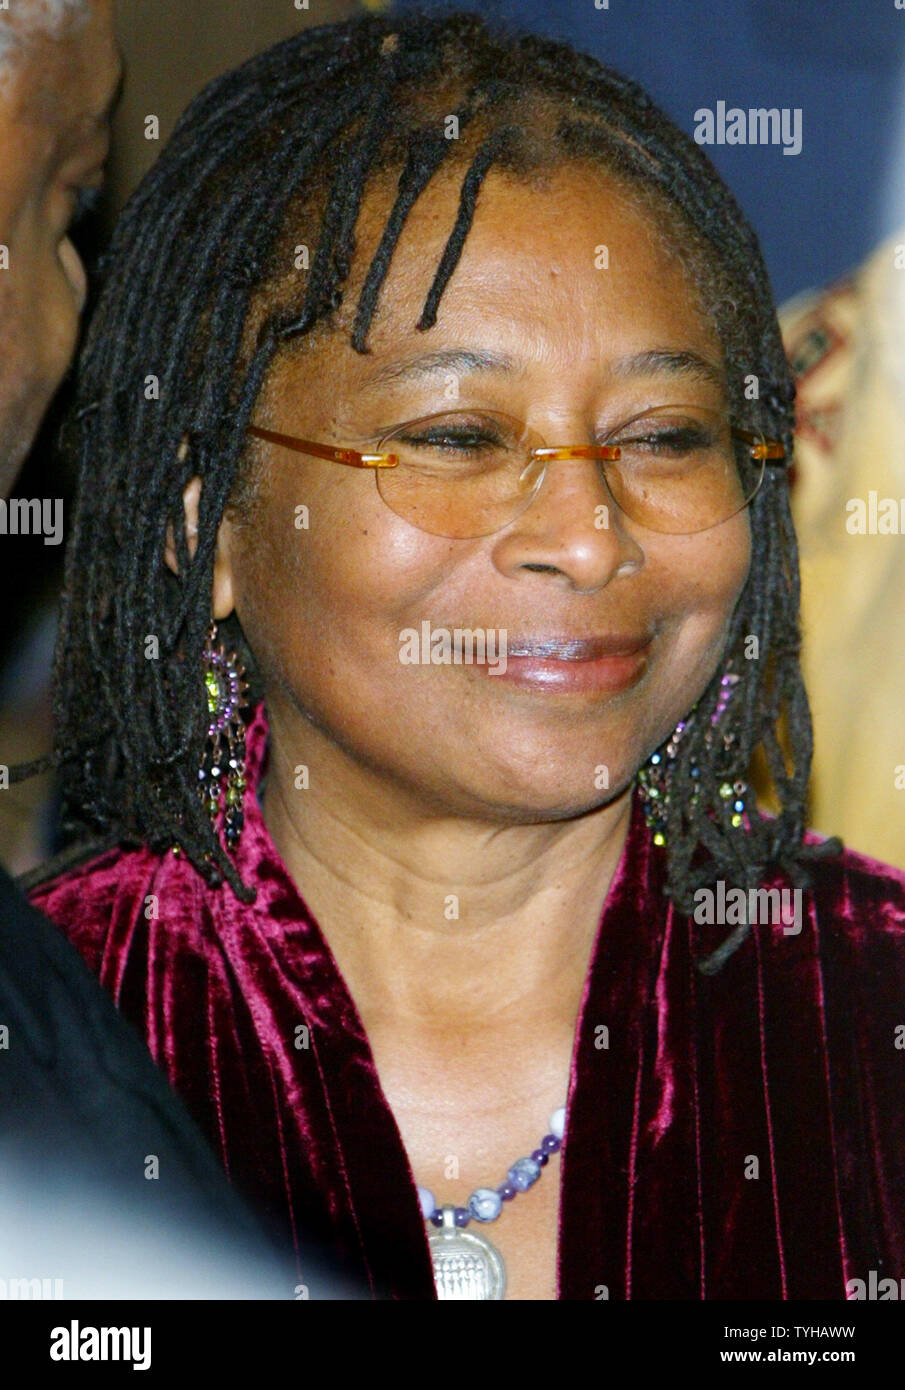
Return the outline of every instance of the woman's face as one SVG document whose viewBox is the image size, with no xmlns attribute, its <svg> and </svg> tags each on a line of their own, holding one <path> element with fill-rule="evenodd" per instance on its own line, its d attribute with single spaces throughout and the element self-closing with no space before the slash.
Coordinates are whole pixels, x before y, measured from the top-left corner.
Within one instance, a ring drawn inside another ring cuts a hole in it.
<svg viewBox="0 0 905 1390">
<path fill-rule="evenodd" d="M 449 539 L 418 530 L 383 503 L 372 474 L 254 441 L 259 467 L 256 497 L 242 518 L 223 521 L 215 591 L 217 617 L 235 607 L 262 674 L 273 735 L 289 762 L 309 762 L 317 740 L 437 811 L 512 822 L 577 815 L 613 798 L 699 696 L 719 664 L 731 616 L 749 566 L 749 523 L 745 512 L 703 533 L 680 537 L 646 531 L 614 509 L 595 461 L 553 461 L 534 503 L 501 531 L 476 539 Z M 350 348 L 347 331 L 325 334 L 275 364 L 256 411 L 255 422 L 288 434 L 368 451 L 393 425 L 455 407 L 495 409 L 525 421 L 550 444 L 589 443 L 642 409 L 674 403 L 724 408 L 722 352 L 676 258 L 662 248 L 652 221 L 620 200 L 605 175 L 572 166 L 556 172 L 543 192 L 491 170 L 479 194 L 474 222 L 429 332 L 414 329 L 455 215 L 461 170 L 431 184 L 408 219 L 384 285 L 364 356 Z M 560 656 L 599 638 L 636 655 L 595 662 L 509 657 L 504 675 L 479 664 L 407 664 L 400 659 L 402 632 L 437 628 L 504 632 L 510 653 L 544 641 Z M 382 228 L 388 196 L 375 190 L 366 198 L 342 326 L 351 322 L 362 277 Z M 432 364 L 422 359 L 455 351 L 484 356 L 485 361 Z M 600 504 L 609 504 L 609 528 L 599 527 Z"/>
</svg>

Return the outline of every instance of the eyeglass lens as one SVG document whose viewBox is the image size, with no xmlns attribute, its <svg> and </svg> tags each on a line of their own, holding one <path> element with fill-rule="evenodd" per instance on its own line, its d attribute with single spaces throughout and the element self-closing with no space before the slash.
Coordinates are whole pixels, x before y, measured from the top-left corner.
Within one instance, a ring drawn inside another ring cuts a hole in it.
<svg viewBox="0 0 905 1390">
<path fill-rule="evenodd" d="M 376 472 L 380 495 L 393 511 L 426 532 L 455 538 L 478 537 L 502 529 L 532 504 L 551 468 L 576 465 L 570 460 L 548 462 L 532 457 L 532 450 L 544 447 L 544 441 L 525 424 L 499 412 L 462 410 L 428 417 L 404 425 L 381 440 L 379 451 L 395 453 L 399 466 Z M 627 518 L 654 532 L 687 535 L 716 525 L 740 511 L 755 496 L 763 475 L 764 461 L 752 456 L 752 443 L 737 441 L 726 417 L 697 406 L 659 406 L 615 427 L 600 443 L 619 446 L 620 458 L 598 462 L 606 483 L 601 500 L 612 500 Z"/>
</svg>

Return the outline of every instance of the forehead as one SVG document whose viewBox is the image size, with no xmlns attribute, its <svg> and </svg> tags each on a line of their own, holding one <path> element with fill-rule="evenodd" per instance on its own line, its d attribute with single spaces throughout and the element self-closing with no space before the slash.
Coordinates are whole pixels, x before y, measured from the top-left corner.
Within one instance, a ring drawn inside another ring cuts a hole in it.
<svg viewBox="0 0 905 1390">
<path fill-rule="evenodd" d="M 599 362 L 618 349 L 620 355 L 675 343 L 720 357 L 718 340 L 689 273 L 653 212 L 603 170 L 585 165 L 565 165 L 526 180 L 492 167 L 479 190 L 472 224 L 439 304 L 436 322 L 427 332 L 415 328 L 458 211 L 463 169 L 459 166 L 442 170 L 415 205 L 400 235 L 369 331 L 367 356 L 356 353 L 348 342 L 362 284 L 392 203 L 395 187 L 383 181 L 367 190 L 356 232 L 356 253 L 343 301 L 331 328 L 320 331 L 309 350 L 328 359 L 349 388 L 363 385 L 384 362 L 430 351 L 439 344 L 477 342 L 489 347 L 512 349 L 526 362 L 571 364 Z"/>
<path fill-rule="evenodd" d="M 112 0 L 87 0 L 83 7 L 54 21 L 32 23 L 17 16 L 14 11 L 0 14 L 0 83 L 14 119 L 23 125 L 60 127 L 82 119 L 98 119 L 110 103 L 122 70 L 114 33 Z"/>
</svg>

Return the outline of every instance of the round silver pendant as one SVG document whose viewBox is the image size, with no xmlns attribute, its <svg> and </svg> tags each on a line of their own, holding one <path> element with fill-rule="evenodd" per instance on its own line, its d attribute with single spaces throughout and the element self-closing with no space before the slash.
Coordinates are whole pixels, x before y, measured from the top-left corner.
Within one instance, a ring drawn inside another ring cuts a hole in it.
<svg viewBox="0 0 905 1390">
<path fill-rule="evenodd" d="M 444 1221 L 442 1228 L 431 1227 L 428 1233 L 435 1283 L 439 1300 L 503 1300 L 506 1284 L 505 1265 L 499 1252 L 486 1237 L 455 1227 L 452 1206 L 442 1208 Z"/>
</svg>

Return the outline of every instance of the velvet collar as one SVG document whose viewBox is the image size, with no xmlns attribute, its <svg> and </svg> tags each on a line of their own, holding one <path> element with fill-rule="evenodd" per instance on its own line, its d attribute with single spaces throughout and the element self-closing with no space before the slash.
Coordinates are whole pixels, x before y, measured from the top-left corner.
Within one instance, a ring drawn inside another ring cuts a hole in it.
<svg viewBox="0 0 905 1390">
<path fill-rule="evenodd" d="M 653 842 L 635 797 L 628 835 L 599 920 L 576 1027 L 568 1091 L 568 1128 L 562 1156 L 557 1288 L 561 1299 L 845 1298 L 845 1281 L 879 1268 L 905 1275 L 905 1112 L 901 1054 L 891 1045 L 905 993 L 905 876 L 848 853 L 821 871 L 819 891 L 808 895 L 802 932 L 758 926 L 718 975 L 702 977 L 693 959 L 718 945 L 728 929 L 694 925 L 664 897 L 665 855 Z M 32 897 L 62 927 L 145 1038 L 155 1059 L 206 1131 L 232 1179 L 304 1255 L 305 1239 L 327 1240 L 375 1297 L 434 1299 L 428 1244 L 408 1157 L 380 1084 L 362 1023 L 325 938 L 272 843 L 255 794 L 266 766 L 267 720 L 260 705 L 248 730 L 245 826 L 236 866 L 259 893 L 254 906 L 242 906 L 226 886 L 210 891 L 185 859 L 140 850 L 112 851 L 40 888 Z"/>
</svg>

